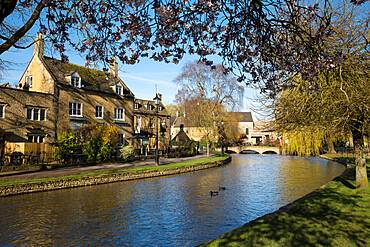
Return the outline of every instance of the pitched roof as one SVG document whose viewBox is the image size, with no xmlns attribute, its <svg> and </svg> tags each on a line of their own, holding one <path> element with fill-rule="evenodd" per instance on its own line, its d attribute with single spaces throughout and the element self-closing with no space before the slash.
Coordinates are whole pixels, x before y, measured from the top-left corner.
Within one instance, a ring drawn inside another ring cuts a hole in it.
<svg viewBox="0 0 370 247">
<path fill-rule="evenodd" d="M 124 89 L 124 94 L 128 94 L 133 95 L 133 94 L 130 90 L 119 77 L 114 77 L 109 72 L 105 72 L 100 70 L 85 67 L 70 63 L 63 63 L 59 60 L 52 58 L 44 56 L 44 60 L 46 65 L 49 70 L 54 76 L 58 83 L 66 85 L 70 85 L 70 81 L 67 80 L 66 76 L 70 76 L 76 71 L 81 78 L 82 88 L 99 90 L 103 91 L 114 92 L 112 86 L 116 85 L 119 81 L 121 83 Z"/>
<path fill-rule="evenodd" d="M 195 125 L 190 122 L 190 120 L 184 117 L 176 117 L 176 118 L 173 123 L 172 122 L 173 127 L 180 128 L 181 125 L 184 125 L 184 127 L 196 127 Z"/>
<path fill-rule="evenodd" d="M 139 99 L 135 98 L 134 104 L 139 104 L 139 108 L 137 109 L 134 108 L 134 112 L 136 113 L 151 114 L 155 114 L 156 112 L 155 104 L 153 100 L 149 100 Z M 162 102 L 160 102 L 160 106 L 164 107 L 162 111 L 159 111 L 159 115 L 169 115 L 165 107 Z M 149 103 L 152 107 L 151 110 L 148 110 L 147 106 Z"/>
<path fill-rule="evenodd" d="M 237 114 L 240 119 L 239 122 L 253 122 L 253 120 L 252 113 L 250 112 L 232 112 L 229 114 Z"/>
<path fill-rule="evenodd" d="M 271 132 L 275 131 L 275 121 L 255 121 L 254 124 L 254 130 L 256 131 L 267 132 Z"/>
</svg>

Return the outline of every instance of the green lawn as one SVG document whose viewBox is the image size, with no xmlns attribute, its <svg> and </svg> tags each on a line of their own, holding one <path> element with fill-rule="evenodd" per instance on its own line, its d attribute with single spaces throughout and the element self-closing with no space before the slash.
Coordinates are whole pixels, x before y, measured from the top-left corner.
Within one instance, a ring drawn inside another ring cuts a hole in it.
<svg viewBox="0 0 370 247">
<path fill-rule="evenodd" d="M 355 190 L 355 169 L 352 169 L 347 175 L 333 180 L 330 185 L 313 196 L 299 202 L 288 211 L 275 216 L 268 217 L 262 220 L 256 221 L 228 233 L 224 236 L 204 246 L 311 246 L 370 246 L 370 195 L 369 190 Z M 354 163 L 353 158 L 345 157 L 348 162 Z M 367 169 L 369 174 L 370 163 L 367 159 Z"/>
<path fill-rule="evenodd" d="M 150 170 L 167 169 L 180 167 L 184 167 L 192 165 L 203 164 L 211 162 L 216 161 L 222 160 L 230 156 L 226 155 L 220 156 L 205 158 L 195 160 L 180 162 L 172 163 L 164 165 L 156 166 L 155 165 L 151 166 L 147 166 L 137 167 L 125 169 L 105 170 L 93 172 L 85 173 L 81 173 L 73 175 L 54 177 L 39 178 L 25 179 L 0 179 L 0 185 L 6 185 L 26 183 L 34 182 L 49 181 L 63 179 L 78 179 L 84 177 L 88 177 L 97 176 L 103 174 L 121 173 L 128 172 L 141 172 Z"/>
</svg>

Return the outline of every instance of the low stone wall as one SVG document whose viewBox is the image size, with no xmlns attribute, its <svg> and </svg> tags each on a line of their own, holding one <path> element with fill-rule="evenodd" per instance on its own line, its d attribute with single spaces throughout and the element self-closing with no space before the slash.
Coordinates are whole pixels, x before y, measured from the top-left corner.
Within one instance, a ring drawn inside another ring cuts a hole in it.
<svg viewBox="0 0 370 247">
<path fill-rule="evenodd" d="M 192 172 L 219 166 L 227 164 L 231 161 L 231 156 L 223 160 L 211 162 L 206 164 L 192 165 L 184 167 L 165 169 L 154 170 L 139 172 L 129 172 L 109 174 L 104 174 L 91 177 L 84 177 L 77 179 L 59 179 L 47 181 L 25 183 L 23 184 L 6 185 L 0 186 L 0 196 L 5 196 L 44 191 L 54 190 L 58 189 L 78 187 L 87 186 L 132 180 L 162 176 L 173 175 L 183 173 Z"/>
</svg>

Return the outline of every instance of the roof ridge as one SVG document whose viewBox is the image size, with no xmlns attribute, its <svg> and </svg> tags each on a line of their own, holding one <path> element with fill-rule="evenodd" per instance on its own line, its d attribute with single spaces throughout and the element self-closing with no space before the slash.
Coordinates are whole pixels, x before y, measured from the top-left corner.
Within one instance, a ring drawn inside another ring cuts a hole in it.
<svg viewBox="0 0 370 247">
<path fill-rule="evenodd" d="M 46 56 L 44 56 L 44 58 L 58 61 L 59 62 L 64 64 L 68 64 L 83 68 L 88 69 L 95 70 L 101 72 L 103 72 L 107 74 L 111 74 L 109 72 L 102 70 L 88 67 L 72 63 L 68 62 L 69 63 L 64 63 L 59 59 L 54 58 Z"/>
</svg>

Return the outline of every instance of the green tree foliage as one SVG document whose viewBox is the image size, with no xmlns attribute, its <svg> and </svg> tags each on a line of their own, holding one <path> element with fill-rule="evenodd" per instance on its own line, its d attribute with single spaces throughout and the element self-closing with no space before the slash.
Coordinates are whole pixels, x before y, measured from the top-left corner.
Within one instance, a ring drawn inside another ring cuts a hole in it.
<svg viewBox="0 0 370 247">
<path fill-rule="evenodd" d="M 55 149 L 54 155 L 56 160 L 57 160 L 63 163 L 65 162 L 66 154 L 73 153 L 82 153 L 83 147 L 84 146 L 82 140 L 80 136 L 77 132 L 70 132 L 68 133 L 63 133 L 59 135 L 58 136 L 53 146 Z"/>
<path fill-rule="evenodd" d="M 118 144 L 118 131 L 115 126 L 97 125 L 85 125 L 76 132 L 63 133 L 59 135 L 56 141 L 53 145 L 56 149 L 55 155 L 56 159 L 64 163 L 66 158 L 67 154 L 84 154 L 88 155 L 88 162 L 95 163 L 101 161 L 105 159 L 109 153 L 113 152 Z"/>
<path fill-rule="evenodd" d="M 332 9 L 333 20 L 330 26 L 332 33 L 318 49 L 326 49 L 335 59 L 325 59 L 324 64 L 320 69 L 317 78 L 314 82 L 306 79 L 303 75 L 291 77 L 291 83 L 296 86 L 287 89 L 281 93 L 279 98 L 276 102 L 276 125 L 279 130 L 288 134 L 292 143 L 291 149 L 299 153 L 307 154 L 307 152 L 301 151 L 299 143 L 304 141 L 305 145 L 314 151 L 317 145 L 322 145 L 325 136 L 332 136 L 332 133 L 351 133 L 354 141 L 357 175 L 356 188 L 368 188 L 364 154 L 364 136 L 369 136 L 370 120 L 370 54 L 368 48 L 370 33 L 370 27 L 365 23 L 369 21 L 369 16 L 366 8 L 354 7 L 347 2 L 341 2 Z M 315 142 L 310 145 L 310 140 L 307 136 L 315 137 Z"/>
</svg>

